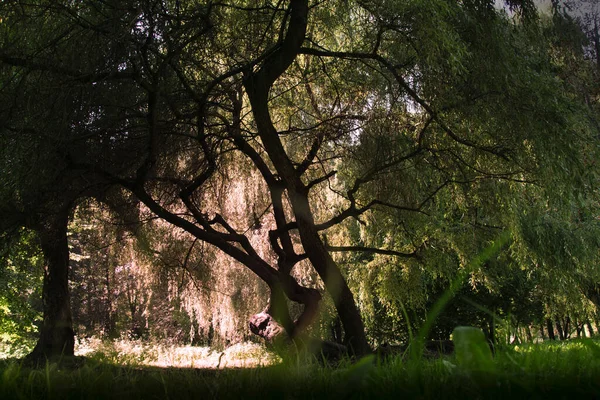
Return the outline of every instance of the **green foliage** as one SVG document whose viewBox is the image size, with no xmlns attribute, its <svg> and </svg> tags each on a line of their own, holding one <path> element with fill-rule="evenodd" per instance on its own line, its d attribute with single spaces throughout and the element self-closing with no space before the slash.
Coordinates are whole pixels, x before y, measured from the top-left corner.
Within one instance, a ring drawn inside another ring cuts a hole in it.
<svg viewBox="0 0 600 400">
<path fill-rule="evenodd" d="M 3 235 L 0 240 L 0 344 L 2 353 L 22 350 L 22 345 L 29 346 L 37 330 L 37 325 L 41 320 L 42 263 L 43 262 L 36 235 L 30 231 L 22 229 L 13 235 Z"/>
<path fill-rule="evenodd" d="M 568 312 L 561 306 L 567 297 L 575 309 L 592 316 L 588 301 L 582 296 L 581 282 L 595 281 L 598 242 L 597 193 L 590 189 L 596 186 L 598 171 L 589 161 L 598 157 L 598 114 L 588 107 L 591 93 L 595 91 L 589 64 L 577 48 L 578 27 L 566 19 L 529 19 L 527 23 L 513 20 L 486 1 L 457 3 L 431 2 L 408 2 L 372 11 L 389 23 L 409 20 L 403 28 L 413 34 L 410 38 L 393 29 L 385 34 L 397 36 L 389 48 L 405 49 L 398 54 L 416 53 L 411 57 L 393 56 L 398 65 L 405 65 L 404 75 L 424 102 L 439 113 L 433 119 L 417 104 L 407 110 L 405 102 L 382 104 L 381 116 L 374 115 L 375 124 L 366 125 L 343 171 L 349 189 L 356 178 L 367 180 L 358 193 L 362 205 L 376 198 L 400 207 L 379 207 L 361 217 L 363 225 L 348 223 L 346 229 L 351 233 L 345 239 L 355 245 L 387 248 L 418 255 L 414 259 L 376 255 L 366 259 L 358 257 L 343 259 L 374 341 L 407 339 L 407 332 L 393 327 L 408 324 L 401 309 L 406 308 L 413 324 L 422 324 L 424 311 L 434 306 L 430 299 L 444 292 L 454 277 L 500 229 L 513 231 L 509 252 L 482 265 L 469 276 L 469 286 L 460 294 L 498 315 L 529 324 L 544 316 Z M 457 320 L 466 319 L 481 326 L 489 319 L 486 313 L 456 301 L 448 312 L 448 323 L 440 331 L 449 334 Z M 389 169 L 367 175 L 415 150 L 418 137 L 422 151 Z M 418 7 L 427 8 L 433 16 L 428 20 L 419 18 Z M 449 130 L 464 141 L 454 140 Z M 387 49 L 384 34 L 381 47 Z"/>
</svg>

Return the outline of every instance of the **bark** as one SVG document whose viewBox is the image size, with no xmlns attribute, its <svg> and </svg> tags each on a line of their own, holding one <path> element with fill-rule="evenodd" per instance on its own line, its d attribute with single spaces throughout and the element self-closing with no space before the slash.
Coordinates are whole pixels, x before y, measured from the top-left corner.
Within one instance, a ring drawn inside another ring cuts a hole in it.
<svg viewBox="0 0 600 400">
<path fill-rule="evenodd" d="M 589 337 L 593 337 L 594 335 L 594 331 L 590 321 L 589 322 L 589 318 L 586 322 L 587 327 L 588 329 Z"/>
<path fill-rule="evenodd" d="M 563 327 L 559 319 L 557 319 L 556 322 L 556 328 L 559 334 L 559 337 L 561 341 L 566 339 L 564 329 L 563 331 Z"/>
<path fill-rule="evenodd" d="M 556 338 L 552 322 L 550 319 L 546 319 L 546 324 L 548 332 L 548 336 L 550 340 L 556 340 Z"/>
<path fill-rule="evenodd" d="M 292 341 L 301 336 L 308 326 L 312 325 L 318 314 L 318 307 L 321 299 L 321 295 L 316 289 L 306 288 L 301 286 L 296 283 L 291 285 L 284 291 L 280 285 L 276 285 L 271 289 L 270 304 L 261 312 L 252 316 L 249 320 L 249 326 L 251 331 L 255 334 L 263 338 L 268 343 L 273 343 L 284 335 L 287 340 Z M 286 300 L 286 296 L 296 302 L 304 305 L 304 309 L 298 318 L 293 322 L 290 316 Z"/>
<path fill-rule="evenodd" d="M 292 204 L 296 215 L 302 244 L 309 259 L 324 283 L 333 300 L 345 333 L 345 345 L 349 347 L 351 351 L 357 355 L 369 354 L 371 350 L 366 339 L 364 325 L 352 293 L 338 266 L 332 258 L 318 234 L 312 215 L 308 211 L 305 215 L 301 210 L 310 210 L 307 197 L 292 196 Z"/>
<path fill-rule="evenodd" d="M 43 286 L 43 320 L 38 341 L 33 351 L 26 357 L 32 361 L 37 362 L 52 358 L 74 355 L 74 333 L 72 325 L 72 318 L 68 283 L 69 263 L 69 253 L 67 237 L 68 207 L 58 211 L 56 215 L 45 216 L 43 223 L 36 226 L 45 263 Z"/>
<path fill-rule="evenodd" d="M 264 311 L 254 315 L 249 319 L 249 326 L 251 331 L 255 334 L 265 339 L 266 343 L 273 344 L 279 337 L 280 339 L 285 331 L 282 325 L 277 322 L 269 313 Z"/>
<path fill-rule="evenodd" d="M 598 24 L 598 18 L 597 15 L 594 19 L 594 28 L 592 38 L 595 50 L 596 62 L 598 71 L 600 71 L 600 32 Z"/>
<path fill-rule="evenodd" d="M 543 341 L 544 339 L 545 341 L 546 337 L 544 330 L 543 324 L 542 323 L 539 327 L 539 328 L 540 335 Z"/>
</svg>

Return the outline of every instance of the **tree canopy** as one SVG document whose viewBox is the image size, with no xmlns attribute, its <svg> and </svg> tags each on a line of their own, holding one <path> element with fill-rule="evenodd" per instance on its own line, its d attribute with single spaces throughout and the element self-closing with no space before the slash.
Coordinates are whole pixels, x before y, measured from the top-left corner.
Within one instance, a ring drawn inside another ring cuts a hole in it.
<svg viewBox="0 0 600 400">
<path fill-rule="evenodd" d="M 318 318 L 324 289 L 343 327 L 345 345 L 358 355 L 371 351 L 365 326 L 381 307 L 398 317 L 406 303 L 419 308 L 502 231 L 512 232 L 508 251 L 472 274 L 472 283 L 494 293 L 511 278 L 525 292 L 531 290 L 523 269 L 557 281 L 558 271 L 570 282 L 596 282 L 597 199 L 595 194 L 598 120 L 597 72 L 573 34 L 580 26 L 557 10 L 552 19 L 538 15 L 531 1 L 507 1 L 507 9 L 497 8 L 492 1 L 415 0 L 411 1 L 250 1 L 220 2 L 150 0 L 93 1 L 8 1 L 0 3 L 0 145 L 3 180 L 0 209 L 8 226 L 26 225 L 38 230 L 49 270 L 54 254 L 66 281 L 66 222 L 76 204 L 91 197 L 110 204 L 132 223 L 146 215 L 159 218 L 193 243 L 202 242 L 244 266 L 266 284 L 267 307 L 250 318 L 250 330 L 270 341 L 282 335 L 292 340 L 301 339 Z M 63 301 L 54 308 L 65 309 L 69 296 L 63 283 Z M 48 292 L 46 304 L 57 296 Z"/>
</svg>

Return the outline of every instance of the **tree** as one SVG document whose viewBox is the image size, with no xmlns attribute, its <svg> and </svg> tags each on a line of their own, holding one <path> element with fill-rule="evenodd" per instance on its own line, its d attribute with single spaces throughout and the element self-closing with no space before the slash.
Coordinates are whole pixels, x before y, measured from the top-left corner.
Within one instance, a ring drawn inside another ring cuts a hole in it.
<svg viewBox="0 0 600 400">
<path fill-rule="evenodd" d="M 328 237 L 340 226 L 372 216 L 378 225 L 386 215 L 408 213 L 443 215 L 443 208 L 460 198 L 483 193 L 487 185 L 509 191 L 537 178 L 548 184 L 562 184 L 574 176 L 560 168 L 574 161 L 579 166 L 578 142 L 587 140 L 591 131 L 578 117 L 576 101 L 561 93 L 563 85 L 550 68 L 547 45 L 538 35 L 529 2 L 509 2 L 520 7 L 523 22 L 512 22 L 488 1 L 366 1 L 311 4 L 306 0 L 225 3 L 146 0 L 142 1 L 38 2 L 18 7 L 3 3 L 7 21 L 31 27 L 42 21 L 60 21 L 64 29 L 42 36 L 40 43 L 20 42 L 9 36 L 1 46 L 0 61 L 11 70 L 16 67 L 25 74 L 40 71 L 85 94 L 77 104 L 64 104 L 64 110 L 78 110 L 68 131 L 77 144 L 64 151 L 70 170 L 92 174 L 102 181 L 118 184 L 133 194 L 158 217 L 213 246 L 249 269 L 268 285 L 271 300 L 264 312 L 251 317 L 251 330 L 271 341 L 283 331 L 293 340 L 300 337 L 316 318 L 322 296 L 314 285 L 302 285 L 293 270 L 308 261 L 329 294 L 342 324 L 347 344 L 357 356 L 370 352 L 363 321 L 349 284 L 331 253 L 353 251 L 416 259 L 427 245 L 426 230 L 418 230 L 418 218 L 410 235 L 397 241 L 378 239 L 370 243 L 330 243 Z M 249 218 L 217 211 L 213 196 L 233 166 L 254 171 L 263 181 L 256 184 L 268 194 L 266 204 L 245 211 Z M 261 242 L 250 242 L 248 232 L 270 225 Z M 287 299 L 304 307 L 297 318 L 292 318 Z M 89 38 L 97 46 L 74 47 Z"/>
<path fill-rule="evenodd" d="M 85 173 L 72 167 L 71 153 L 76 153 L 85 146 L 87 156 L 97 156 L 112 133 L 109 129 L 96 134 L 85 129 L 86 122 L 93 117 L 93 111 L 86 105 L 99 103 L 98 97 L 92 98 L 84 90 L 85 83 L 89 83 L 91 78 L 79 76 L 73 83 L 73 75 L 47 59 L 53 51 L 61 53 L 62 60 L 75 70 L 100 63 L 99 58 L 77 58 L 76 52 L 89 37 L 67 43 L 51 41 L 64 20 L 40 2 L 21 9 L 17 3 L 2 4 L 3 17 L 0 22 L 3 62 L 0 74 L 2 106 L 0 112 L 3 121 L 0 127 L 0 169 L 4 175 L 0 195 L 1 232 L 13 231 L 19 227 L 26 227 L 36 232 L 44 257 L 43 313 L 44 317 L 38 342 L 30 357 L 35 362 L 52 356 L 73 354 L 74 339 L 68 283 L 69 267 L 69 254 L 67 236 L 69 216 L 78 201 L 87 196 L 107 199 L 110 182 L 100 179 L 97 174 Z M 25 56 L 44 47 L 35 59 L 14 58 L 4 52 L 14 51 L 14 43 L 19 43 Z M 83 133 L 92 135 L 96 140 L 89 146 Z M 131 148 L 120 148 L 131 156 Z M 124 153 L 114 153 L 114 157 L 122 157 Z"/>
</svg>

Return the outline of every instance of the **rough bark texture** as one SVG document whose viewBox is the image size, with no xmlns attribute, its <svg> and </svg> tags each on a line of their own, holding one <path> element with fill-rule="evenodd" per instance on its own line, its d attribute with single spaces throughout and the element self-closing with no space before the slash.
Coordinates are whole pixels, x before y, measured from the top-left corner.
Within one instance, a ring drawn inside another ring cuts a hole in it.
<svg viewBox="0 0 600 400">
<path fill-rule="evenodd" d="M 50 358 L 74 355 L 74 332 L 72 326 L 72 318 L 68 283 L 69 253 L 67 235 L 68 211 L 64 210 L 55 215 L 46 216 L 43 223 L 39 224 L 36 229 L 38 233 L 45 264 L 43 286 L 43 320 L 38 341 L 33 351 L 26 357 L 31 361 L 38 362 Z"/>
</svg>

